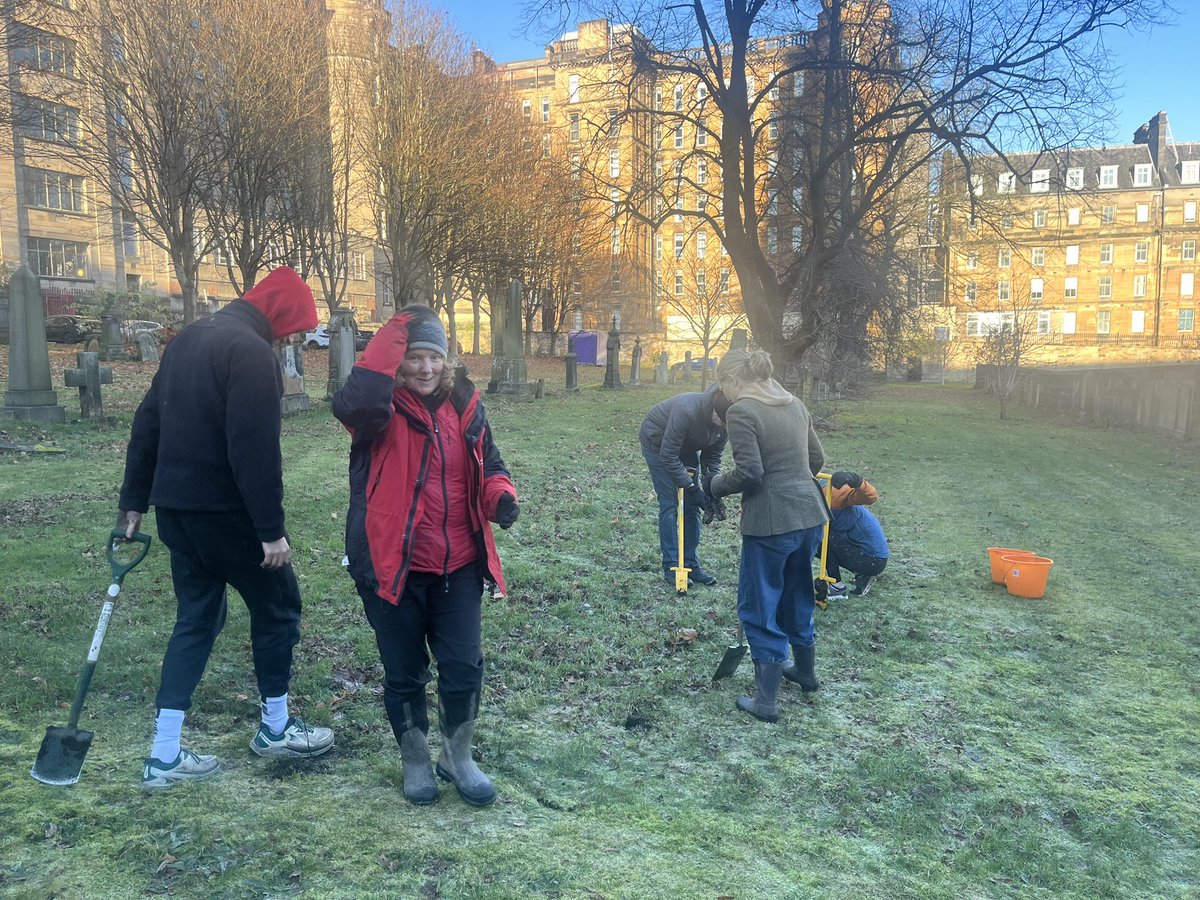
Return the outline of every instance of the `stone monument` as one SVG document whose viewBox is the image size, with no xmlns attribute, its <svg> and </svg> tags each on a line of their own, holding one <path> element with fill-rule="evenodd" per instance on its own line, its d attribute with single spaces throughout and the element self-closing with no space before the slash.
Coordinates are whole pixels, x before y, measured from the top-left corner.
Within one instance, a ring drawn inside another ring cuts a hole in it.
<svg viewBox="0 0 1200 900">
<path fill-rule="evenodd" d="M 278 358 L 283 377 L 284 391 L 281 401 L 281 414 L 286 415 L 310 408 L 311 400 L 305 390 L 303 355 L 303 346 L 290 343 L 283 343 L 278 346 Z"/>
<path fill-rule="evenodd" d="M 137 333 L 135 340 L 138 351 L 138 356 L 141 361 L 146 362 L 157 362 L 159 358 L 157 340 L 152 333 L 142 331 Z"/>
<path fill-rule="evenodd" d="M 330 398 L 345 385 L 356 359 L 355 340 L 356 327 L 353 310 L 345 307 L 338 307 L 330 313 L 328 329 L 330 339 L 328 351 L 328 377 L 326 389 L 326 400 Z"/>
<path fill-rule="evenodd" d="M 128 359 L 125 349 L 124 333 L 122 329 L 123 317 L 115 299 L 110 298 L 103 310 L 100 317 L 101 323 L 101 359 L 108 360 L 123 360 Z"/>
<path fill-rule="evenodd" d="M 664 350 L 659 353 L 659 362 L 655 369 L 654 382 L 661 385 L 669 383 L 669 361 L 668 352 Z"/>
<path fill-rule="evenodd" d="M 568 335 L 567 352 L 565 356 L 566 373 L 565 374 L 565 390 L 569 393 L 578 392 L 578 373 L 577 354 L 575 350 L 575 336 L 573 333 Z"/>
<path fill-rule="evenodd" d="M 81 418 L 86 421 L 101 422 L 113 421 L 112 417 L 105 417 L 103 412 L 101 384 L 111 384 L 113 380 L 111 367 L 99 366 L 100 356 L 98 352 L 81 351 L 77 353 L 77 368 L 64 370 L 64 380 L 67 387 L 78 387 L 81 414 Z"/>
<path fill-rule="evenodd" d="M 640 386 L 640 371 L 642 359 L 642 348 L 640 342 L 640 337 L 636 337 L 635 344 L 632 352 L 630 376 L 630 385 L 635 386 Z"/>
<path fill-rule="evenodd" d="M 607 389 L 622 389 L 619 361 L 620 355 L 620 335 L 618 318 L 615 314 L 612 321 L 612 327 L 607 338 L 606 347 L 607 356 L 605 377 L 603 387 Z"/>
<path fill-rule="evenodd" d="M 744 350 L 748 349 L 748 332 L 744 329 L 737 328 L 732 331 L 730 350 L 740 349 Z"/>
<path fill-rule="evenodd" d="M 10 286 L 9 375 L 4 407 L 0 415 L 50 424 L 66 422 L 66 410 L 58 404 L 58 398 L 51 379 L 48 345 L 45 332 L 45 318 L 39 279 L 26 264 L 13 275 Z"/>
<path fill-rule="evenodd" d="M 520 280 L 512 279 L 501 302 L 493 306 L 493 329 L 492 333 L 493 355 L 491 377 L 485 392 L 490 395 L 510 396 L 523 400 L 535 399 L 529 380 L 521 333 L 522 315 L 521 310 L 522 288 Z"/>
</svg>

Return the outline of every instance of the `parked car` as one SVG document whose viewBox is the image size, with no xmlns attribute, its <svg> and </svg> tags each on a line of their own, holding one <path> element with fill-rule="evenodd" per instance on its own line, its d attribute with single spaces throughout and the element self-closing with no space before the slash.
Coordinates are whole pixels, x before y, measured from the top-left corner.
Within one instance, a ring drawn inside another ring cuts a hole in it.
<svg viewBox="0 0 1200 900">
<path fill-rule="evenodd" d="M 164 330 L 164 326 L 158 322 L 147 320 L 130 320 L 122 323 L 121 329 L 123 336 L 127 339 L 134 339 L 138 333 L 148 332 L 157 338 L 162 336 Z"/>
<path fill-rule="evenodd" d="M 324 325 L 319 325 L 316 330 L 306 333 L 304 342 L 304 346 L 308 349 L 328 348 L 330 341 L 328 326 Z M 359 329 L 356 326 L 355 341 L 355 351 L 362 351 L 374 335 L 375 331 Z"/>
<path fill-rule="evenodd" d="M 73 315 L 58 315 L 45 318 L 45 324 L 46 336 L 48 341 L 60 343 L 80 343 L 100 336 L 101 332 L 99 320 L 85 318 Z"/>
</svg>

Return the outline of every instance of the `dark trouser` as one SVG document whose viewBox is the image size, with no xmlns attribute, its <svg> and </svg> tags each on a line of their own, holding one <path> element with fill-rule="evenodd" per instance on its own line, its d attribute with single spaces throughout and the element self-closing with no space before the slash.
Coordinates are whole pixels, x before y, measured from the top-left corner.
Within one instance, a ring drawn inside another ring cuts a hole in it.
<svg viewBox="0 0 1200 900">
<path fill-rule="evenodd" d="M 262 568 L 262 545 L 246 512 L 196 512 L 161 509 L 155 510 L 159 537 L 170 550 L 172 575 L 177 602 L 176 623 L 165 653 L 156 704 L 159 709 L 189 709 L 214 644 L 227 618 L 226 587 L 231 586 L 240 593 L 249 611 L 252 652 L 259 691 L 262 697 L 278 697 L 288 692 L 293 650 L 300 637 L 301 594 L 291 565 L 270 572 Z"/>
<path fill-rule="evenodd" d="M 643 454 L 646 460 L 659 505 L 658 528 L 663 570 L 667 571 L 679 565 L 678 527 L 678 488 L 670 474 L 659 462 L 657 454 L 652 453 L 643 448 Z M 693 570 L 699 569 L 698 553 L 702 508 L 685 493 L 684 504 L 684 566 Z M 696 454 L 688 459 L 681 458 L 681 463 L 687 468 L 697 469 L 700 455 Z"/>
<path fill-rule="evenodd" d="M 881 558 L 868 555 L 860 548 L 832 529 L 829 534 L 829 543 L 826 562 L 826 573 L 840 582 L 842 566 L 858 576 L 875 576 L 881 574 L 887 563 L 887 557 Z"/>
<path fill-rule="evenodd" d="M 766 663 L 786 663 L 789 645 L 811 646 L 814 642 L 815 629 L 814 622 L 815 596 L 812 568 L 814 555 L 820 544 L 823 525 L 772 536 L 743 536 L 739 576 L 738 611 L 754 661 Z"/>
<path fill-rule="evenodd" d="M 483 660 L 481 648 L 481 598 L 483 590 L 482 566 L 476 561 L 447 575 L 410 571 L 398 604 L 390 604 L 371 591 L 359 588 L 367 619 L 373 628 L 385 673 L 384 702 L 397 743 L 411 726 L 427 732 L 429 727 L 425 687 L 431 679 L 429 651 L 438 662 L 438 690 L 443 712 L 442 731 L 453 732 L 461 723 L 475 719 L 483 677 Z"/>
</svg>

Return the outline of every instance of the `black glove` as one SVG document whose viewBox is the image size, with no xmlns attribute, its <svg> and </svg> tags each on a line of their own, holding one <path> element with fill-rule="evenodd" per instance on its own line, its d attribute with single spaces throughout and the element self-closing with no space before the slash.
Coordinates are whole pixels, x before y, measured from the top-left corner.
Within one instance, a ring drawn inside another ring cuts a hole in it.
<svg viewBox="0 0 1200 900">
<path fill-rule="evenodd" d="M 517 520 L 519 515 L 519 506 L 512 494 L 504 493 L 498 502 L 496 513 L 496 520 L 502 529 L 508 530 Z"/>
<path fill-rule="evenodd" d="M 831 486 L 836 489 L 848 485 L 856 490 L 861 487 L 863 480 L 861 476 L 856 473 L 848 471 L 840 471 L 832 474 L 831 479 Z"/>
<path fill-rule="evenodd" d="M 711 497 L 712 493 L 711 486 L 716 473 L 711 471 L 705 473 L 702 477 L 701 486 L 703 491 L 706 496 Z"/>
<path fill-rule="evenodd" d="M 692 506 L 702 508 L 705 506 L 707 498 L 705 492 L 697 485 L 693 483 L 686 487 L 684 491 L 685 495 L 685 500 L 689 502 Z"/>
<path fill-rule="evenodd" d="M 713 496 L 709 494 L 705 505 L 702 520 L 703 524 L 711 524 L 714 520 L 718 520 L 722 521 L 726 519 L 727 512 L 722 498 Z"/>
</svg>

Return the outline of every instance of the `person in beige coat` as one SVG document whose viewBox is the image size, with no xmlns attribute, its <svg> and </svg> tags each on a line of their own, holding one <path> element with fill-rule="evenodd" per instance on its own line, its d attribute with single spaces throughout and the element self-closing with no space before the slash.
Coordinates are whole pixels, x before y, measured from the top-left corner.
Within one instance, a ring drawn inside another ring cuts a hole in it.
<svg viewBox="0 0 1200 900">
<path fill-rule="evenodd" d="M 815 478 L 824 463 L 824 451 L 805 405 L 773 379 L 773 365 L 769 354 L 764 351 L 730 350 L 716 369 L 719 386 L 731 401 L 726 420 L 734 467 L 713 479 L 710 492 L 717 497 L 742 493 L 742 538 L 737 607 L 754 663 L 756 696 L 738 698 L 737 707 L 769 723 L 779 719 L 778 690 L 783 677 L 809 692 L 819 688 L 815 673 L 815 598 L 812 565 L 828 517 Z M 788 661 L 789 644 L 795 661 Z"/>
</svg>

